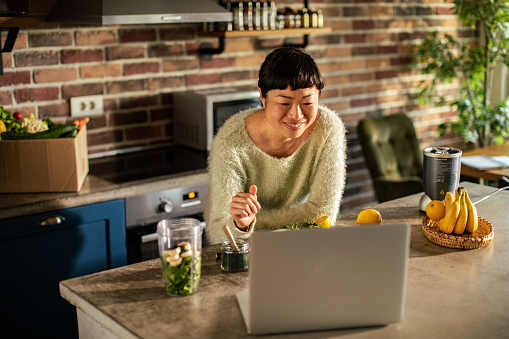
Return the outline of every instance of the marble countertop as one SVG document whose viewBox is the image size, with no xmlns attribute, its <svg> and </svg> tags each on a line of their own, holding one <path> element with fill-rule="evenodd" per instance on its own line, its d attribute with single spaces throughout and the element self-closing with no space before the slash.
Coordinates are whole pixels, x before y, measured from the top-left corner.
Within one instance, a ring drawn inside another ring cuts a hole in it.
<svg viewBox="0 0 509 339">
<path fill-rule="evenodd" d="M 101 202 L 159 191 L 192 184 L 199 184 L 208 182 L 208 174 L 206 170 L 190 172 L 170 176 L 166 176 L 123 184 L 115 184 L 93 175 L 88 175 L 83 186 L 79 192 L 71 193 L 18 193 L 0 194 L 0 220 L 78 206 Z"/>
<path fill-rule="evenodd" d="M 501 191 L 496 195 L 476 205 L 480 216 L 491 222 L 495 230 L 495 236 L 488 246 L 472 250 L 459 250 L 439 246 L 429 241 L 422 232 L 421 223 L 425 215 L 418 207 L 420 193 L 374 206 L 383 216 L 382 228 L 385 223 L 409 223 L 411 227 L 411 238 L 404 320 L 400 323 L 377 327 L 289 334 L 284 338 L 322 338 L 341 337 L 364 338 L 452 338 L 479 337 L 498 338 L 507 336 L 509 316 L 509 223 L 509 191 Z M 157 259 L 60 282 L 60 294 L 77 308 L 80 331 L 90 337 L 147 338 L 163 338 L 182 336 L 193 338 L 239 338 L 248 337 L 235 296 L 236 292 L 246 289 L 249 272 L 225 274 L 221 272 L 220 262 L 215 260 L 216 247 L 204 248 L 202 275 L 197 294 L 179 298 L 168 296 L 164 291 L 160 263 Z M 492 187 L 462 182 L 474 202 L 495 191 Z M 340 215 L 338 226 L 354 226 L 358 210 Z"/>
</svg>

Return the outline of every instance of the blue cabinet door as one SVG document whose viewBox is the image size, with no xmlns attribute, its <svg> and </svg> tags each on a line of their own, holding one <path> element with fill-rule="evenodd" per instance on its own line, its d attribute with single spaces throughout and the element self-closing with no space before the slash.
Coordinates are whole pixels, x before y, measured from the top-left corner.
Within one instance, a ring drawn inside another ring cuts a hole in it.
<svg viewBox="0 0 509 339">
<path fill-rule="evenodd" d="M 2 331 L 16 338 L 31 336 L 53 338 L 76 338 L 78 334 L 75 308 L 59 295 L 59 281 L 126 265 L 125 222 L 124 199 L 111 201 L 0 221 L 0 266 L 2 270 L 0 285 L 1 304 L 7 316 L 2 318 Z M 62 222 L 49 225 L 60 220 Z"/>
</svg>

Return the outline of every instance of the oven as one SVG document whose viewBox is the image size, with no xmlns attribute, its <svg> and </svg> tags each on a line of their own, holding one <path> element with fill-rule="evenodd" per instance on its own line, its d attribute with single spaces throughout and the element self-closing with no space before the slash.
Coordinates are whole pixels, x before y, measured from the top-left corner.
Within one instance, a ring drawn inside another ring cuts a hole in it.
<svg viewBox="0 0 509 339">
<path fill-rule="evenodd" d="M 183 186 L 125 198 L 126 222 L 126 247 L 128 264 L 135 263 L 159 257 L 156 232 L 157 224 L 161 219 L 190 217 L 200 220 L 205 228 L 203 217 L 205 200 L 208 189 L 208 183 L 183 185 Z M 178 145 L 168 144 L 163 145 L 139 147 L 95 154 L 89 156 L 89 173 L 116 184 L 134 183 L 167 176 L 183 176 L 205 170 L 207 166 L 207 152 L 201 151 Z M 203 235 L 203 246 L 207 246 L 207 241 Z"/>
<path fill-rule="evenodd" d="M 203 217 L 205 199 L 208 188 L 208 184 L 200 184 L 175 188 L 167 190 L 131 197 L 125 198 L 126 216 L 126 230 L 127 262 L 130 264 L 152 259 L 159 258 L 157 236 L 157 224 L 160 220 L 168 218 L 181 218 L 188 217 L 197 219 L 201 221 L 203 232 L 205 227 L 205 223 Z M 204 231 L 202 237 L 202 246 L 207 246 Z"/>
</svg>

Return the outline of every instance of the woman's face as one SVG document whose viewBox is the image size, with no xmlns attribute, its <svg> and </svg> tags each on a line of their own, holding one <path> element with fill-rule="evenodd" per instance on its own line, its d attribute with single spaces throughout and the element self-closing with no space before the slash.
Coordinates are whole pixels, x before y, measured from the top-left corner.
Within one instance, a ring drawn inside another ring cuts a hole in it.
<svg viewBox="0 0 509 339">
<path fill-rule="evenodd" d="M 315 87 L 293 90 L 289 87 L 283 90 L 272 90 L 267 93 L 267 97 L 260 97 L 264 107 L 267 121 L 275 133 L 281 135 L 284 139 L 289 138 L 293 139 L 298 138 L 315 122 L 318 112 L 319 90 Z"/>
</svg>

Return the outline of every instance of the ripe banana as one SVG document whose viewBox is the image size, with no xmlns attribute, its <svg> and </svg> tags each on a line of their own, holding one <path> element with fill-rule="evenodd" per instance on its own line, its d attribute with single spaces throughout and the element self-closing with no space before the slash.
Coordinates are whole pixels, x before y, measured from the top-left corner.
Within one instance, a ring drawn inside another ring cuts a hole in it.
<svg viewBox="0 0 509 339">
<path fill-rule="evenodd" d="M 452 233 L 456 223 L 456 221 L 459 215 L 461 207 L 460 202 L 461 195 L 457 194 L 454 200 L 446 210 L 446 214 L 444 218 L 440 220 L 439 224 L 439 228 L 441 232 L 449 234 Z"/>
<path fill-rule="evenodd" d="M 445 199 L 445 203 L 446 211 L 448 208 L 454 200 L 455 199 L 455 195 L 451 192 L 446 192 Z"/>
<path fill-rule="evenodd" d="M 468 216 L 465 230 L 468 232 L 474 232 L 477 230 L 478 226 L 478 216 L 476 208 L 471 201 L 468 194 L 465 189 L 465 201 L 467 206 Z"/>
<path fill-rule="evenodd" d="M 460 211 L 453 230 L 456 234 L 460 235 L 464 233 L 466 227 L 468 215 L 467 206 L 465 200 L 465 192 L 463 188 L 458 194 L 460 195 Z"/>
</svg>

